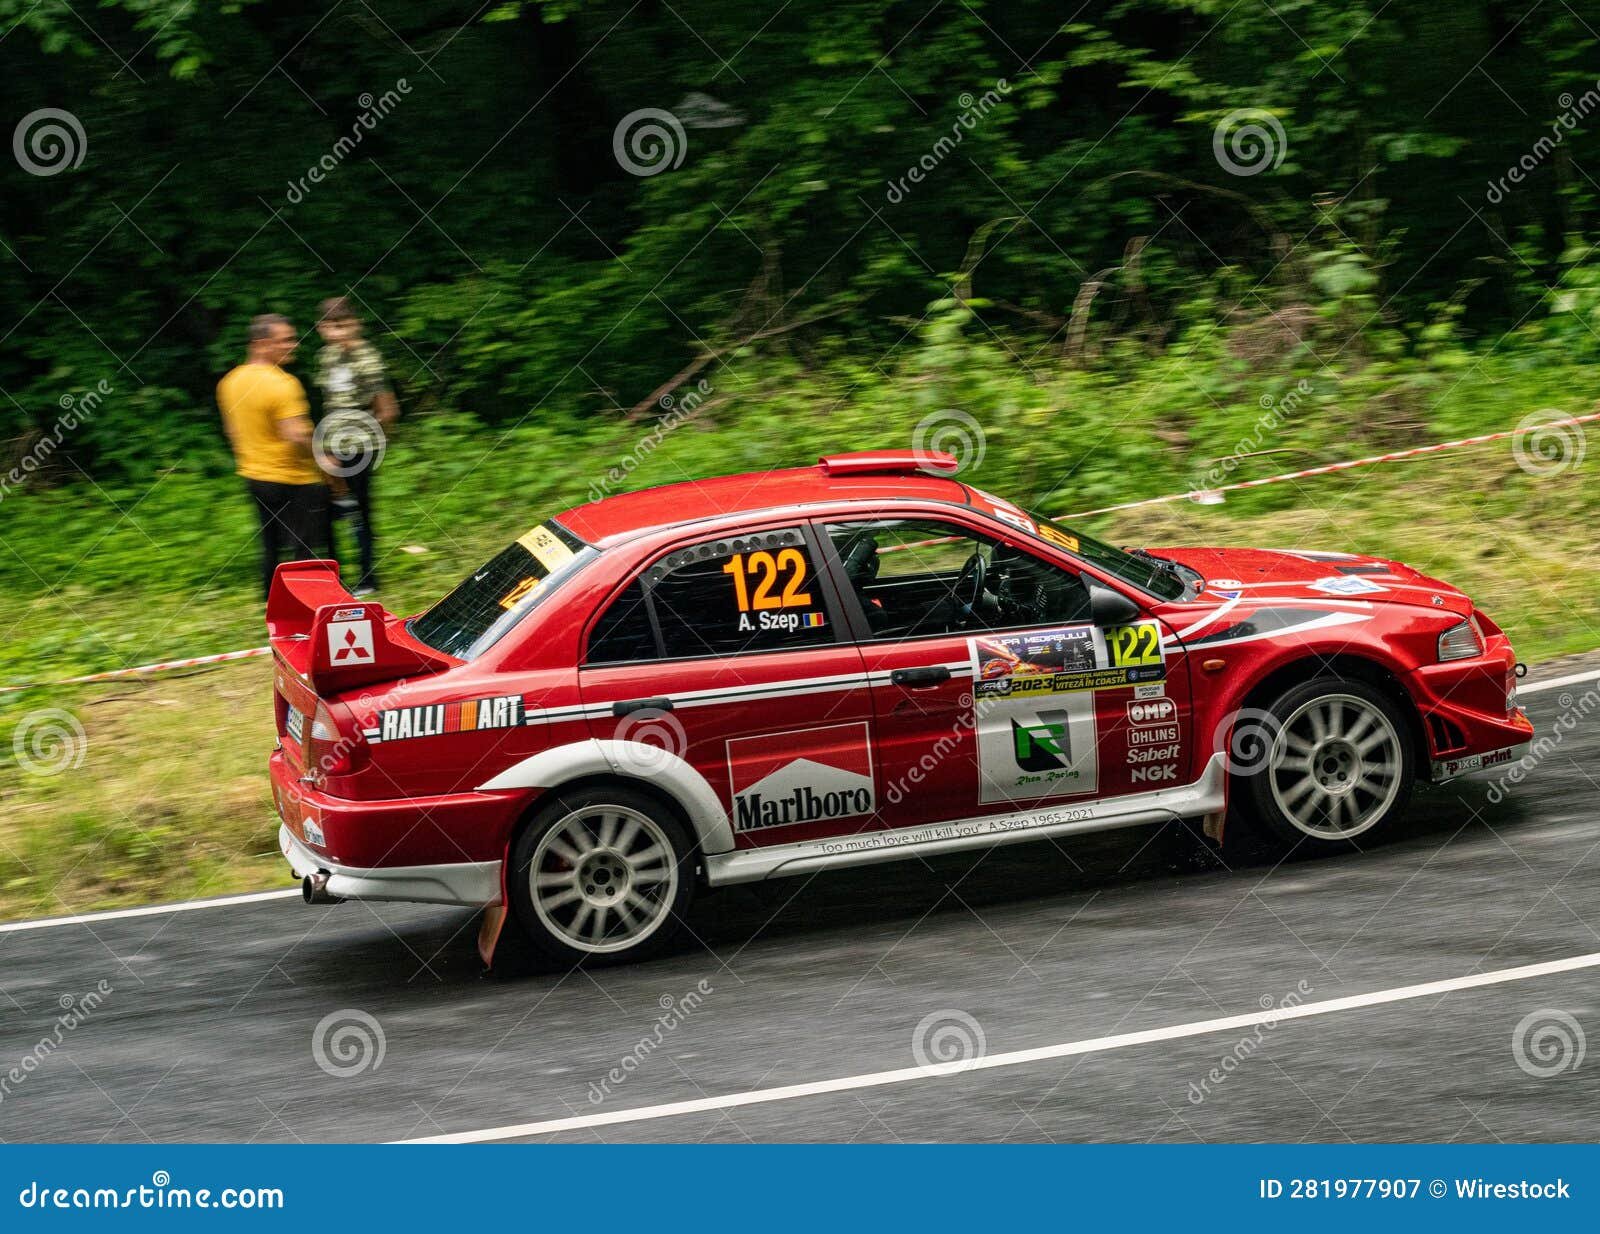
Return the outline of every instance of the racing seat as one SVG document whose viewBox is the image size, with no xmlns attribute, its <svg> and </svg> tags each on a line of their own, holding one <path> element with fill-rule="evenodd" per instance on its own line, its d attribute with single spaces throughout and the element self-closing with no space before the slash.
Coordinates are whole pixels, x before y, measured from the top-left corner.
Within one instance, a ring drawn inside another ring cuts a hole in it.
<svg viewBox="0 0 1600 1234">
<path fill-rule="evenodd" d="M 869 624 L 875 632 L 881 630 L 890 623 L 890 617 L 876 598 L 869 595 L 867 590 L 877 579 L 880 567 L 878 538 L 870 531 L 863 531 L 852 537 L 840 550 L 840 557 L 844 572 L 851 584 Z"/>
</svg>

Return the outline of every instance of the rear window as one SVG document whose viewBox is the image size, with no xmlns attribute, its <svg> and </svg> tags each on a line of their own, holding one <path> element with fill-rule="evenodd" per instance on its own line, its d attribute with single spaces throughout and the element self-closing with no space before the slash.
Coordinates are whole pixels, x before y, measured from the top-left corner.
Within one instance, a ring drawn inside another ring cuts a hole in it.
<svg viewBox="0 0 1600 1234">
<path fill-rule="evenodd" d="M 423 614 L 414 619 L 408 627 L 411 634 L 426 645 L 460 659 L 472 660 L 492 645 L 565 580 L 599 554 L 556 523 L 548 520 L 512 543 Z"/>
</svg>

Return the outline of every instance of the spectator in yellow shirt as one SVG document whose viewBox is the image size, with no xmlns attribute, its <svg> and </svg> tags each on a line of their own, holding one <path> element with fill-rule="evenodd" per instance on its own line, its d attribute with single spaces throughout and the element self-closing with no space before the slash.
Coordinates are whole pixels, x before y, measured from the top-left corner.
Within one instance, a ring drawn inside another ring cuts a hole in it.
<svg viewBox="0 0 1600 1234">
<path fill-rule="evenodd" d="M 236 473 L 244 479 L 257 509 L 261 535 L 263 596 L 268 592 L 276 566 L 286 551 L 288 561 L 315 559 L 326 534 L 327 490 L 312 451 L 313 428 L 302 383 L 284 369 L 299 344 L 292 324 L 280 314 L 264 314 L 251 319 L 247 360 L 224 376 L 217 386 L 217 402 L 236 463 Z"/>
</svg>

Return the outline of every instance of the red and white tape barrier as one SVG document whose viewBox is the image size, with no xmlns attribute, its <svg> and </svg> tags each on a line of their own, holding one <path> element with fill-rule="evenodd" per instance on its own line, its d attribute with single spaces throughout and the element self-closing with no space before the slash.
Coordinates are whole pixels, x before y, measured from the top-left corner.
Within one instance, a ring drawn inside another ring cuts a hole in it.
<svg viewBox="0 0 1600 1234">
<path fill-rule="evenodd" d="M 166 661 L 140 666 L 107 671 L 52 681 L 0 686 L 0 693 L 13 692 L 45 686 L 80 684 L 152 674 L 165 671 L 246 659 L 269 654 L 271 647 L 258 647 L 248 649 Z"/>
<path fill-rule="evenodd" d="M 1083 518 L 1185 500 L 1192 500 L 1210 494 L 1249 489 L 1367 466 L 1423 456 L 1457 448 L 1513 438 L 1533 432 L 1600 421 L 1600 412 L 1578 416 L 1559 418 L 1492 433 L 1304 469 L 1272 476 L 1119 504 L 1057 516 L 1061 520 Z"/>
<path fill-rule="evenodd" d="M 1076 519 L 1198 498 L 1204 495 L 1249 489 L 1437 453 L 1448 450 L 1513 438 L 1531 432 L 1600 421 L 1600 412 L 1554 419 L 1508 430 L 1314 467 L 1257 479 L 1241 481 L 1206 489 L 1172 494 L 1056 516 L 1060 520 Z M 46 682 L 0 686 L 0 694 L 45 686 L 80 684 L 145 675 L 171 670 L 245 659 L 270 654 L 271 647 L 259 647 L 205 656 L 179 659 Z M 927 544 L 940 543 L 944 540 L 929 540 Z M 897 547 L 910 548 L 915 546 L 908 544 Z"/>
</svg>

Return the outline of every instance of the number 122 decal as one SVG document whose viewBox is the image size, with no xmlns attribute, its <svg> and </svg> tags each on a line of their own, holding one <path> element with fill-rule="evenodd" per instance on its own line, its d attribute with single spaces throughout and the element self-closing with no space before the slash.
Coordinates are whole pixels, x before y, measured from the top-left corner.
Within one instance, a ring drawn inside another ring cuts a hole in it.
<svg viewBox="0 0 1600 1234">
<path fill-rule="evenodd" d="M 1152 621 L 1133 624 L 1108 628 L 1104 631 L 1112 667 L 1138 667 L 1163 664 L 1159 626 Z"/>
<path fill-rule="evenodd" d="M 800 589 L 808 571 L 804 555 L 797 548 L 784 548 L 775 554 L 766 550 L 735 554 L 722 569 L 733 577 L 737 607 L 741 613 L 764 610 L 812 607 L 811 593 Z M 780 593 L 772 593 L 787 570 Z"/>
</svg>

